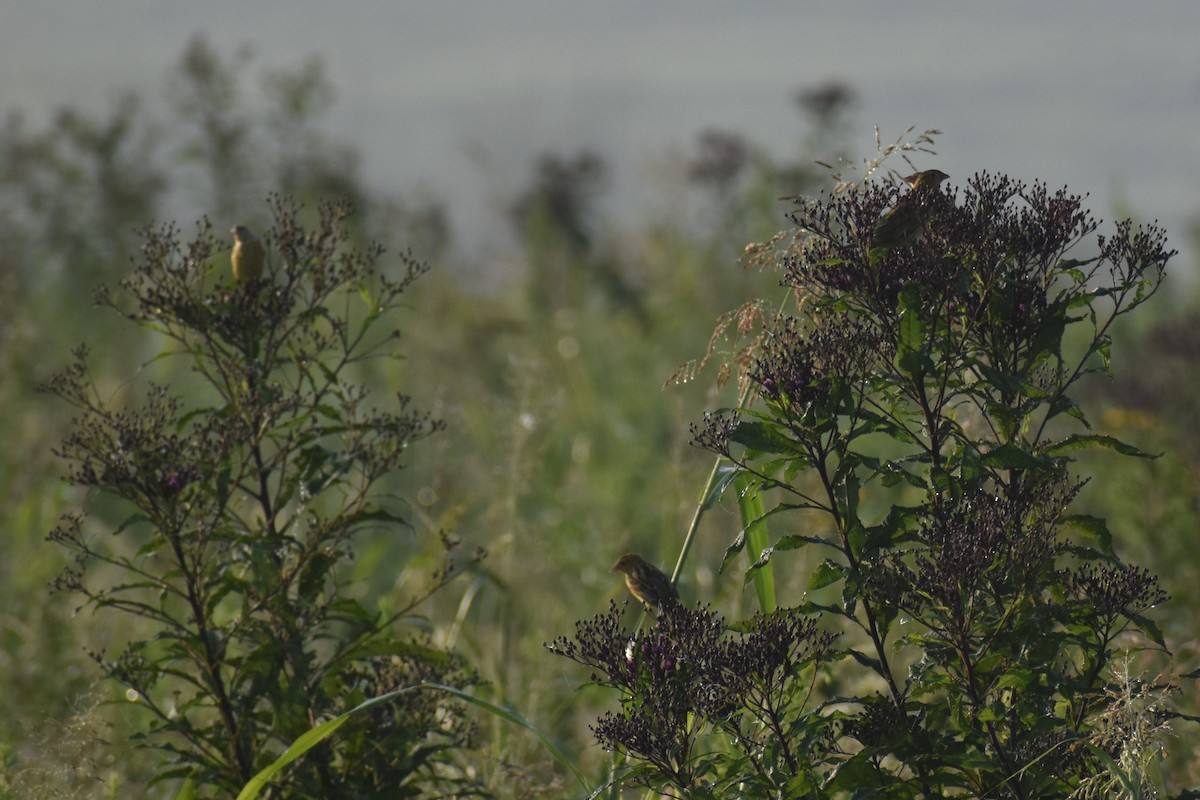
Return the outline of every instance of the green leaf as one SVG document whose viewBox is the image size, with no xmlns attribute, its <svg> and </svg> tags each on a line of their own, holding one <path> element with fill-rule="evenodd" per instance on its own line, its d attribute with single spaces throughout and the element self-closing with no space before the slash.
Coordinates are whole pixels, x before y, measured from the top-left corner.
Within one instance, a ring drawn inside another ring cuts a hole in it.
<svg viewBox="0 0 1200 800">
<path fill-rule="evenodd" d="M 1000 721 L 1004 719 L 1006 711 L 1002 703 L 994 702 L 988 705 L 979 711 L 977 718 L 979 722 L 987 723 Z"/>
<path fill-rule="evenodd" d="M 1054 265 L 1054 269 L 1070 275 L 1075 282 L 1079 284 L 1086 284 L 1086 275 L 1082 272 L 1080 268 L 1088 266 L 1098 260 L 1098 258 L 1083 259 L 1067 258 L 1060 261 Z"/>
<path fill-rule="evenodd" d="M 898 351 L 895 362 L 898 370 L 916 383 L 923 382 L 924 376 L 932 372 L 934 368 L 933 364 L 923 352 L 902 348 Z"/>
<path fill-rule="evenodd" d="M 1006 443 L 994 448 L 983 456 L 982 463 L 988 467 L 1000 469 L 1013 469 L 1036 470 L 1041 469 L 1047 466 L 1046 460 L 1038 458 L 1024 450 L 1010 443 Z"/>
<path fill-rule="evenodd" d="M 770 613 L 776 609 L 775 585 L 773 571 L 769 564 L 770 555 L 768 534 L 763 504 L 760 492 L 760 480 L 749 473 L 742 472 L 733 482 L 738 494 L 739 509 L 746 542 L 750 549 L 749 556 L 755 560 L 747 574 L 752 576 L 760 608 L 764 614 Z"/>
<path fill-rule="evenodd" d="M 909 297 L 907 288 L 901 295 L 902 303 L 900 322 L 898 330 L 898 345 L 903 349 L 922 353 L 926 344 L 927 328 L 921 318 L 919 300 Z"/>
<path fill-rule="evenodd" d="M 860 796 L 864 787 L 876 786 L 880 779 L 880 772 L 874 763 L 874 759 L 868 751 L 863 751 L 837 765 L 832 771 L 822 787 L 825 792 L 836 793 L 847 793 L 851 796 Z"/>
<path fill-rule="evenodd" d="M 1110 774 L 1117 778 L 1124 788 L 1124 793 L 1114 796 L 1124 796 L 1132 798 L 1141 797 L 1143 794 L 1125 770 L 1106 752 L 1084 738 L 1081 743 L 1090 750 L 1095 757 L 1103 764 Z"/>
<path fill-rule="evenodd" d="M 424 682 L 369 699 L 349 711 L 316 726 L 296 739 L 278 759 L 255 775 L 243 788 L 236 800 L 255 800 L 263 789 L 280 771 L 336 732 L 353 716 L 418 689 L 441 691 L 451 694 L 464 701 L 484 709 L 504 720 L 529 730 L 536 735 L 550 754 L 561 764 L 571 770 L 583 788 L 587 789 L 586 779 L 570 759 L 546 737 L 514 710 L 491 703 L 454 687 L 432 683 Z"/>
<path fill-rule="evenodd" d="M 229 490 L 231 483 L 231 473 L 228 465 L 223 465 L 218 473 L 217 480 L 217 499 L 220 505 L 224 505 L 229 497 Z"/>
<path fill-rule="evenodd" d="M 900 314 L 895 362 L 898 369 L 915 382 L 922 382 L 927 374 L 936 371 L 936 367 L 930 359 L 926 350 L 929 331 L 922 317 L 922 303 L 915 286 L 905 286 L 900 294 L 898 303 Z"/>
<path fill-rule="evenodd" d="M 1167 650 L 1163 634 L 1157 624 L 1151 619 L 1140 614 L 1135 614 L 1130 616 L 1130 620 L 1136 625 L 1139 630 L 1165 651 Z"/>
<path fill-rule="evenodd" d="M 179 788 L 172 797 L 172 800 L 194 800 L 195 796 L 195 782 L 193 774 L 189 774 L 182 782 Z"/>
<path fill-rule="evenodd" d="M 827 559 L 814 570 L 807 584 L 807 590 L 814 591 L 826 587 L 844 578 L 846 571 L 846 566 Z"/>
<path fill-rule="evenodd" d="M 850 471 L 845 477 L 842 487 L 842 498 L 847 527 L 859 526 L 858 513 L 861 486 L 857 475 Z"/>
<path fill-rule="evenodd" d="M 546 736 L 516 711 L 508 707 L 495 704 L 454 687 L 440 684 L 424 683 L 423 686 L 444 691 L 468 703 L 476 706 L 503 720 L 528 730 L 536 736 L 553 758 L 572 772 L 585 792 L 588 786 L 586 779 L 571 759 L 565 754 Z"/>
<path fill-rule="evenodd" d="M 712 482 L 709 490 L 702 500 L 701 509 L 705 511 L 715 507 L 719 502 L 725 490 L 742 472 L 742 468 L 729 462 L 724 462 L 716 470 L 716 477 Z"/>
<path fill-rule="evenodd" d="M 744 549 L 746 541 L 746 537 L 745 530 L 742 530 L 731 544 L 725 549 L 721 564 L 719 569 L 719 573 L 723 573 L 729 561 Z"/>
<path fill-rule="evenodd" d="M 1038 319 L 1039 324 L 1030 342 L 1029 361 L 1031 366 L 1037 363 L 1042 355 L 1049 355 L 1061 359 L 1061 342 L 1068 320 L 1065 313 L 1066 309 L 1059 304 L 1055 304 L 1047 309 Z"/>
<path fill-rule="evenodd" d="M 878 659 L 867 655 L 855 649 L 851 648 L 848 652 L 851 657 L 862 665 L 867 667 L 880 674 L 883 672 L 882 667 Z"/>
<path fill-rule="evenodd" d="M 979 372 L 994 391 L 989 394 L 998 394 L 1002 396 L 1015 397 L 1021 393 L 1021 382 L 1017 376 L 999 370 L 987 362 L 977 359 L 971 359 L 968 364 L 974 369 Z"/>
<path fill-rule="evenodd" d="M 1090 429 L 1091 425 L 1086 418 L 1085 414 L 1076 401 L 1064 394 L 1056 397 L 1049 407 L 1046 418 L 1048 420 L 1054 418 L 1060 414 L 1065 413 L 1083 424 L 1086 428 Z"/>
<path fill-rule="evenodd" d="M 1023 689 L 1038 683 L 1039 679 L 1038 675 L 1032 671 L 1027 669 L 1015 669 L 1003 674 L 996 682 L 996 688 L 1001 689 L 1012 688 Z"/>
<path fill-rule="evenodd" d="M 345 522 L 346 526 L 356 525 L 366 522 L 380 522 L 411 529 L 414 527 L 412 522 L 405 517 L 380 507 L 366 508 L 346 517 Z"/>
<path fill-rule="evenodd" d="M 802 535 L 798 534 L 791 534 L 782 537 L 776 542 L 772 549 L 775 551 L 787 551 L 800 549 L 809 544 L 813 544 L 822 545 L 840 550 L 840 547 L 833 541 L 827 537 Z"/>
<path fill-rule="evenodd" d="M 334 733 L 355 714 L 386 702 L 400 695 L 419 687 L 413 686 L 383 695 L 364 702 L 350 711 L 316 726 L 295 740 L 278 759 L 255 775 L 243 788 L 236 800 L 254 800 L 276 774 Z"/>
<path fill-rule="evenodd" d="M 358 288 L 359 295 L 367 309 L 368 320 L 364 320 L 363 325 L 364 330 L 369 320 L 379 316 L 380 308 L 380 299 L 372 294 L 366 285 L 359 283 Z"/>
<path fill-rule="evenodd" d="M 1098 434 L 1078 434 L 1071 435 L 1048 447 L 1046 452 L 1053 455 L 1090 447 L 1100 447 L 1113 450 L 1124 455 L 1132 456 L 1147 460 L 1153 460 L 1159 458 L 1162 454 L 1151 454 L 1111 436 Z"/>
<path fill-rule="evenodd" d="M 730 434 L 729 440 L 743 445 L 752 450 L 765 453 L 776 453 L 790 455 L 796 455 L 804 453 L 796 442 L 782 432 L 782 428 L 778 424 L 743 420 L 739 422 Z"/>
<path fill-rule="evenodd" d="M 810 616 L 820 616 L 826 614 L 850 618 L 841 606 L 817 603 L 809 600 L 804 600 L 794 607 L 798 613 Z"/>
<path fill-rule="evenodd" d="M 1062 520 L 1063 524 L 1073 527 L 1089 535 L 1098 541 L 1101 549 L 1106 555 L 1113 555 L 1112 535 L 1107 526 L 1106 519 L 1097 516 L 1082 514 L 1066 515 Z"/>
</svg>

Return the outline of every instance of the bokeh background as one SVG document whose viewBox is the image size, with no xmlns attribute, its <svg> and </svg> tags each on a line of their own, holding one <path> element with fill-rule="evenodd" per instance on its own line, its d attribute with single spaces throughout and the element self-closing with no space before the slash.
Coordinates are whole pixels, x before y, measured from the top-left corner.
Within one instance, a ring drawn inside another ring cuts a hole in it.
<svg viewBox="0 0 1200 800">
<path fill-rule="evenodd" d="M 976 4 L 863 2 L 804 4 L 774 0 L 731 7 L 722 2 L 648 3 L 624 0 L 593 5 L 531 0 L 510 2 L 400 3 L 372 0 L 344 8 L 310 0 L 181 4 L 118 0 L 103 3 L 6 1 L 0 60 L 3 109 L 42 119 L 66 104 L 99 112 L 126 90 L 165 103 L 165 80 L 191 37 L 202 35 L 223 54 L 248 46 L 258 67 L 291 68 L 310 57 L 319 58 L 338 98 L 323 127 L 354 144 L 370 188 L 393 191 L 426 185 L 448 200 L 464 234 L 478 244 L 486 215 L 479 205 L 514 192 L 542 150 L 587 147 L 612 160 L 611 208 L 628 221 L 663 202 L 652 169 L 672 149 L 685 148 L 707 127 L 742 132 L 777 155 L 794 154 L 803 132 L 791 100 L 796 89 L 834 79 L 851 87 L 858 96 L 844 148 L 856 157 L 871 147 L 872 125 L 892 140 L 909 127 L 941 129 L 938 166 L 955 177 L 985 169 L 1089 192 L 1102 213 L 1119 205 L 1180 232 L 1196 213 L 1200 153 L 1193 143 L 1200 119 L 1200 51 L 1194 46 L 1200 7 L 1182 0 L 1133 4 L 1118 0 Z M 248 100 L 260 86 L 246 85 Z"/>
<path fill-rule="evenodd" d="M 586 726 L 607 700 L 541 646 L 624 591 L 607 566 L 627 548 L 672 565 L 712 461 L 690 444 L 689 424 L 735 396 L 716 368 L 737 344 L 718 337 L 712 361 L 689 382 L 670 381 L 681 365 L 703 357 L 722 315 L 752 297 L 778 298 L 777 277 L 738 268 L 742 248 L 788 226 L 780 196 L 831 188 L 826 162 L 855 180 L 878 147 L 937 129 L 931 152 L 908 152 L 915 168 L 939 167 L 957 184 L 982 169 L 1087 194 L 1096 217 L 1160 221 L 1177 250 L 1166 291 L 1116 338 L 1115 379 L 1096 382 L 1088 412 L 1097 425 L 1164 456 L 1145 464 L 1100 455 L 1080 466 L 1093 479 L 1078 503 L 1108 517 L 1127 558 L 1158 570 L 1175 599 L 1161 619 L 1181 672 L 1195 666 L 1200 466 L 1195 282 L 1200 130 L 1200 5 L 1187 2 L 830 3 L 456 2 L 204 2 L 6 0 L 0 12 L 0 485 L 0 691 L 0 762 L 10 786 L 38 786 L 42 796 L 88 796 L 98 783 L 144 795 L 147 766 L 122 743 L 139 711 L 96 680 L 88 655 L 137 633 L 46 589 L 66 557 L 43 539 L 60 513 L 96 501 L 66 488 L 52 450 L 70 416 L 33 390 L 86 337 L 115 400 L 135 401 L 146 379 L 171 373 L 146 368 L 160 345 L 91 307 L 91 287 L 120 281 L 138 251 L 138 227 L 156 221 L 268 224 L 266 193 L 279 190 L 306 203 L 348 195 L 359 209 L 360 234 L 429 261 L 433 271 L 414 288 L 401 346 L 408 360 L 369 379 L 382 391 L 402 390 L 448 423 L 448 431 L 420 445 L 393 488 L 409 498 L 419 534 L 363 542 L 353 570 L 379 598 L 405 593 L 437 564 L 436 531 L 447 530 L 490 556 L 430 604 L 423 626 L 478 668 L 493 699 L 517 707 L 598 776 L 604 768 Z M 536 741 L 486 719 L 480 749 L 501 795 L 570 794 Z M 736 575 L 717 573 L 723 550 L 738 532 L 735 505 L 710 512 L 680 582 L 684 597 L 714 602 L 732 616 L 751 607 Z M 1182 738 L 1170 779 L 1195 784 L 1193 738 Z M 876 176 L 911 171 L 896 153 Z"/>
</svg>

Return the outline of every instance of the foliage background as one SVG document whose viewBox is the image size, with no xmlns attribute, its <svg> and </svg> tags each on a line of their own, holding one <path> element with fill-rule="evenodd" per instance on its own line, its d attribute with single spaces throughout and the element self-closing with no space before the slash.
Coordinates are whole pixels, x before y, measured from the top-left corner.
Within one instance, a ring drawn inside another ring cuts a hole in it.
<svg viewBox="0 0 1200 800">
<path fill-rule="evenodd" d="M 688 426 L 707 408 L 734 403 L 733 387 L 716 388 L 712 367 L 691 381 L 665 385 L 681 364 L 702 357 L 720 316 L 751 297 L 776 297 L 778 276 L 738 267 L 742 248 L 787 226 L 778 197 L 827 187 L 829 178 L 812 161 L 844 157 L 848 131 L 860 127 L 850 87 L 832 83 L 799 92 L 801 145 L 789 158 L 774 157 L 743 133 L 702 133 L 675 163 L 670 215 L 621 222 L 603 212 L 611 165 L 587 148 L 547 153 L 531 167 L 521 190 L 498 205 L 516 244 L 490 260 L 462 255 L 446 207 L 429 191 L 387 197 L 367 188 L 353 144 L 320 133 L 337 92 L 316 63 L 268 73 L 196 39 L 168 78 L 165 105 L 129 95 L 99 114 L 68 109 L 41 127 L 9 118 L 0 137 L 0 492 L 0 690 L 8 713 L 0 717 L 0 783 L 15 796 L 95 796 L 97 786 L 142 787 L 147 767 L 124 741 L 135 707 L 101 684 L 85 652 L 127 637 L 114 619 L 75 614 L 76 598 L 46 594 L 66 555 L 43 540 L 59 513 L 83 500 L 69 495 L 50 452 L 65 428 L 69 411 L 32 391 L 82 338 L 91 342 L 101 383 L 114 399 L 135 396 L 148 380 L 172 379 L 149 341 L 91 306 L 91 288 L 123 278 L 139 240 L 133 231 L 181 206 L 207 210 L 219 226 L 267 219 L 266 193 L 274 189 L 310 205 L 334 194 L 356 204 L 358 235 L 431 262 L 434 271 L 414 286 L 400 344 L 408 360 L 364 377 L 382 391 L 399 384 L 449 429 L 416 447 L 395 488 L 412 499 L 421 530 L 397 549 L 390 537 L 362 541 L 355 564 L 379 603 L 405 594 L 442 556 L 435 532 L 446 529 L 491 555 L 427 608 L 431 635 L 478 667 L 492 699 L 513 706 L 557 739 L 597 781 L 606 764 L 586 728 L 607 698 L 577 686 L 584 679 L 546 655 L 541 644 L 604 608 L 623 588 L 607 566 L 625 550 L 638 550 L 667 567 L 673 562 L 711 460 L 689 444 Z M 1091 456 L 1094 479 L 1082 494 L 1080 511 L 1106 515 L 1128 559 L 1156 571 L 1174 598 L 1158 619 L 1184 672 L 1200 657 L 1193 610 L 1200 602 L 1195 546 L 1200 457 L 1193 394 L 1197 380 L 1196 299 L 1183 289 L 1159 294 L 1153 312 L 1117 331 L 1114 382 L 1098 382 L 1092 394 L 1104 428 L 1164 457 L 1144 465 Z M 727 505 L 708 515 L 680 582 L 683 597 L 714 603 L 732 618 L 751 607 L 737 576 L 716 574 L 722 552 L 737 533 L 737 509 Z M 533 738 L 484 719 L 490 733 L 479 761 L 501 794 L 529 795 L 562 780 Z M 1194 740 L 1184 739 L 1172 770 L 1176 787 L 1200 782 Z M 263 79 L 268 102 L 249 106 L 242 91 L 250 79 Z M 498 272 L 516 277 L 498 286 L 480 277 Z M 781 569 L 781 597 L 799 594 Z"/>
</svg>

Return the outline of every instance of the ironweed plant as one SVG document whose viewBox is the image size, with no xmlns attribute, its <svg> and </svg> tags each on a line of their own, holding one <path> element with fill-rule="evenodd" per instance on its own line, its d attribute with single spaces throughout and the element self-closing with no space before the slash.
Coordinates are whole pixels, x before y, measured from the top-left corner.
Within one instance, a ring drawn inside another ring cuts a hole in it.
<svg viewBox="0 0 1200 800">
<path fill-rule="evenodd" d="M 398 277 L 380 269 L 381 248 L 350 245 L 345 206 L 323 205 L 311 230 L 300 225 L 298 208 L 273 198 L 267 270 L 262 277 L 239 286 L 228 273 L 229 240 L 217 240 L 206 220 L 190 242 L 173 226 L 145 230 L 142 258 L 118 294 L 101 290 L 98 302 L 162 336 L 193 375 L 185 398 L 165 385 L 151 385 L 140 405 L 114 408 L 87 369 L 87 347 L 45 387 L 77 408 L 74 425 L 56 453 L 71 465 L 70 481 L 120 503 L 125 518 L 110 527 L 75 512 L 63 518 L 49 537 L 77 556 L 56 587 L 81 594 L 95 610 L 138 619 L 132 638 L 116 656 L 95 652 L 96 662 L 147 712 L 143 741 L 167 756 L 156 779 L 187 778 L 197 796 L 231 796 L 312 726 L 380 694 L 426 681 L 465 687 L 476 679 L 460 658 L 436 649 L 401 623 L 453 576 L 449 563 L 386 615 L 368 605 L 345 571 L 357 536 L 367 531 L 406 532 L 402 501 L 384 491 L 381 481 L 402 467 L 407 448 L 443 427 L 400 395 L 378 405 L 355 379 L 369 360 L 393 356 L 398 332 L 388 329 L 406 292 L 425 267 L 405 257 Z M 474 792 L 474 785 L 455 764 L 455 749 L 467 745 L 473 733 L 458 704 L 432 692 L 412 692 L 356 718 L 273 784 L 270 796 L 315 798 Z"/>
<path fill-rule="evenodd" d="M 811 698 L 818 668 L 831 658 L 835 636 L 818 630 L 815 622 L 793 609 L 757 615 L 729 636 L 724 618 L 709 609 L 675 605 L 664 608 L 657 624 L 646 630 L 631 631 L 622 624 L 625 608 L 613 603 L 607 613 L 577 624 L 574 638 L 561 637 L 548 645 L 550 651 L 593 668 L 592 681 L 620 692 L 623 711 L 605 713 L 592 728 L 597 741 L 607 749 L 624 751 L 639 762 L 628 772 L 626 780 L 655 789 L 705 793 L 699 787 L 737 786 L 749 796 L 770 796 L 778 791 L 781 774 L 791 787 L 817 785 L 805 754 L 829 731 L 826 721 L 803 712 Z M 720 736 L 731 747 L 719 757 L 704 751 L 702 744 Z"/>
<path fill-rule="evenodd" d="M 1033 798 L 1079 796 L 1119 765 L 1148 763 L 1124 751 L 1149 740 L 1113 732 L 1118 685 L 1128 681 L 1124 652 L 1166 648 L 1147 611 L 1167 599 L 1153 575 L 1119 559 L 1102 520 L 1069 509 L 1084 481 L 1072 473 L 1073 452 L 1094 446 L 1145 458 L 1135 447 L 1092 430 L 1078 396 L 1081 377 L 1109 370 L 1111 326 L 1158 291 L 1170 255 L 1161 229 L 1121 223 L 1105 236 L 1076 195 L 980 173 L 961 186 L 903 190 L 880 182 L 798 203 L 780 265 L 798 312 L 767 318 L 755 351 L 738 362 L 753 399 L 743 407 L 707 414 L 693 441 L 727 464 L 726 486 L 776 499 L 744 526 L 772 525 L 771 546 L 751 553 L 747 581 L 811 551 L 803 597 L 730 633 L 707 612 L 685 612 L 704 626 L 668 615 L 636 635 L 618 626 L 615 610 L 551 645 L 553 651 L 592 667 L 593 681 L 619 690 L 623 708 L 602 718 L 594 729 L 598 742 L 629 757 L 626 779 L 675 796 L 833 797 L 838 796 Z M 802 657 L 778 659 L 777 650 L 749 648 L 736 669 L 711 668 L 763 625 L 784 622 Z M 768 672 L 772 690 L 747 694 L 746 678 Z M 903 214 L 903 235 L 879 236 L 884 223 Z M 747 546 L 744 533 L 728 549 L 724 567 Z"/>
</svg>

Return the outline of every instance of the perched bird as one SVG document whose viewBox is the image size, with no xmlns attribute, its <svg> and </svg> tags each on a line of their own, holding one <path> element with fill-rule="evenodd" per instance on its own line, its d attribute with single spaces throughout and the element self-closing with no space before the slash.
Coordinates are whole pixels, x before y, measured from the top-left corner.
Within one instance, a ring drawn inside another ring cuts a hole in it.
<svg viewBox="0 0 1200 800">
<path fill-rule="evenodd" d="M 230 230 L 235 239 L 231 255 L 231 262 L 233 275 L 238 284 L 245 284 L 260 278 L 262 274 L 265 258 L 265 249 L 261 241 L 244 225 L 236 225 Z"/>
<path fill-rule="evenodd" d="M 872 249 L 889 249 L 906 244 L 910 244 L 918 238 L 924 227 L 924 221 L 922 211 L 929 199 L 949 176 L 940 170 L 930 169 L 902 178 L 911 188 L 910 192 L 898 200 L 895 205 L 883 214 L 875 225 L 872 240 Z"/>
<path fill-rule="evenodd" d="M 657 610 L 679 604 L 678 594 L 668 577 L 660 570 L 637 554 L 628 553 L 621 556 L 610 570 L 623 573 L 627 587 L 637 600 Z"/>
<path fill-rule="evenodd" d="M 931 169 L 912 174 L 901 179 L 910 186 L 914 191 L 921 190 L 935 191 L 940 185 L 940 184 L 949 178 L 948 174 L 936 169 Z"/>
</svg>

